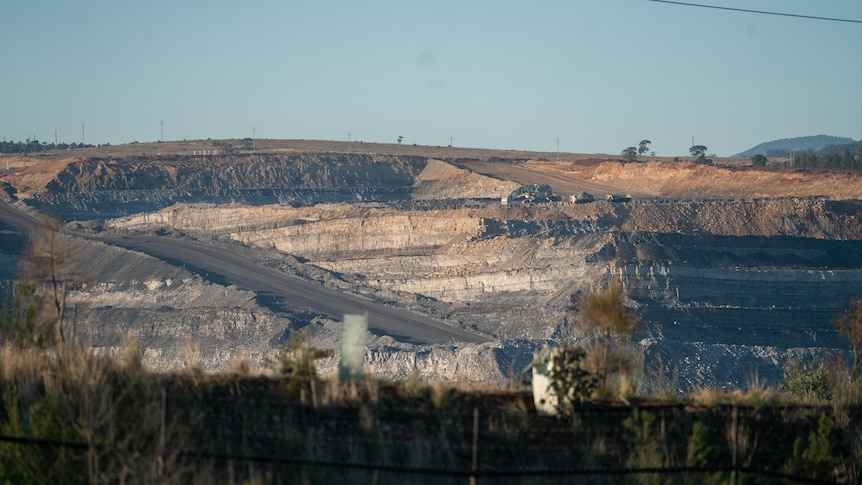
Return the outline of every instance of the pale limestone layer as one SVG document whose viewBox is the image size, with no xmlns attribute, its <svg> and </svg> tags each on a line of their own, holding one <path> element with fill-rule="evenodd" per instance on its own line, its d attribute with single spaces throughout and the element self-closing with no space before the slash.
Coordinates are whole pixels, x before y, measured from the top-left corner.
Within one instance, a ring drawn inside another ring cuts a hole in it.
<svg viewBox="0 0 862 485">
<path fill-rule="evenodd" d="M 282 251 L 312 259 L 320 259 L 352 253 L 362 254 L 371 252 L 409 250 L 420 248 L 435 248 L 446 244 L 458 237 L 479 234 L 480 219 L 437 217 L 433 214 L 420 214 L 384 214 L 367 217 L 353 217 L 323 222 L 312 222 L 269 230 L 235 233 L 233 237 L 243 243 L 276 248 Z"/>
</svg>

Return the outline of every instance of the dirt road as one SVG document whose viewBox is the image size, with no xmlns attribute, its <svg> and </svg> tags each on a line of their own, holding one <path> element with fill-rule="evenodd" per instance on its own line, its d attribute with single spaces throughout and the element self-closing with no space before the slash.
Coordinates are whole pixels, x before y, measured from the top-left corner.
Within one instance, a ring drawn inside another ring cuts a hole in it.
<svg viewBox="0 0 862 485">
<path fill-rule="evenodd" d="M 110 244 L 144 252 L 174 264 L 181 262 L 221 276 L 231 283 L 266 296 L 271 296 L 294 310 L 322 314 L 339 321 L 345 313 L 369 313 L 369 329 L 401 340 L 417 344 L 449 342 L 453 341 L 477 343 L 489 340 L 482 337 L 424 316 L 403 310 L 385 306 L 356 296 L 343 293 L 270 268 L 259 266 L 240 253 L 223 247 L 209 245 L 204 242 L 153 236 L 136 236 L 106 239 Z"/>
<path fill-rule="evenodd" d="M 98 238 L 108 243 L 149 254 L 172 264 L 193 266 L 207 273 L 220 276 L 233 284 L 266 296 L 271 296 L 291 309 L 325 315 L 339 321 L 345 313 L 369 313 L 369 329 L 379 334 L 389 335 L 399 340 L 420 344 L 457 342 L 481 343 L 489 340 L 481 336 L 449 325 L 444 322 L 407 311 L 387 306 L 325 287 L 273 269 L 260 266 L 241 253 L 222 247 L 209 245 L 204 242 L 154 236 Z M 36 218 L 16 209 L 5 201 L 0 200 L 0 221 L 23 233 L 33 233 L 40 223 Z"/>
<path fill-rule="evenodd" d="M 524 185 L 537 184 L 546 184 L 550 186 L 555 195 L 565 197 L 584 191 L 589 193 L 598 198 L 606 197 L 606 195 L 620 193 L 620 190 L 610 186 L 592 183 L 566 176 L 558 172 L 545 172 L 531 169 L 515 163 L 483 161 L 463 161 L 455 164 L 476 173 L 506 180 L 514 181 Z M 644 198 L 647 194 L 631 193 L 634 197 Z"/>
</svg>

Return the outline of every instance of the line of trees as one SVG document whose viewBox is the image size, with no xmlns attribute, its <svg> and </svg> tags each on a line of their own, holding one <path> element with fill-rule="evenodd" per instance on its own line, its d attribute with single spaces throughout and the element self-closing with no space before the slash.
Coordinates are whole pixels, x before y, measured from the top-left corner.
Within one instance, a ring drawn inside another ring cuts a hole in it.
<svg viewBox="0 0 862 485">
<path fill-rule="evenodd" d="M 856 156 L 853 155 L 847 147 L 843 154 L 833 153 L 823 153 L 819 155 L 810 150 L 795 154 L 793 163 L 795 167 L 810 168 L 830 168 L 853 169 L 862 169 L 862 153 Z"/>
<path fill-rule="evenodd" d="M 77 143 L 55 143 L 41 142 L 28 139 L 24 141 L 0 141 L 0 153 L 23 153 L 42 152 L 56 150 L 62 150 L 76 148 L 91 148 L 95 146 L 91 144 Z"/>
<path fill-rule="evenodd" d="M 649 140 L 643 139 L 645 140 L 640 141 L 638 147 L 631 146 L 626 148 L 622 150 L 621 154 L 624 159 L 628 161 L 636 161 L 638 156 L 647 154 L 649 151 L 649 146 L 652 142 Z"/>
</svg>

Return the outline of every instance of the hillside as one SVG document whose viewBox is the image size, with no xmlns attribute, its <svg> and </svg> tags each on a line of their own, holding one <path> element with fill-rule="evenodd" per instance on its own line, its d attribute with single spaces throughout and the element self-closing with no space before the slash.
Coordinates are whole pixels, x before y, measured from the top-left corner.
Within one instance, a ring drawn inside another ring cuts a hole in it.
<svg viewBox="0 0 862 485">
<path fill-rule="evenodd" d="M 699 165 L 689 162 L 665 162 L 621 163 L 616 161 L 574 162 L 541 162 L 529 161 L 520 165 L 539 173 L 565 179 L 583 180 L 598 185 L 615 188 L 618 192 L 629 193 L 643 197 L 686 199 L 717 198 L 730 199 L 741 198 L 796 197 L 822 196 L 837 199 L 857 199 L 862 193 L 862 173 L 837 170 L 825 170 L 811 171 L 746 167 L 711 166 Z"/>
<path fill-rule="evenodd" d="M 839 145 L 829 145 L 823 148 L 818 154 L 835 154 L 842 155 L 847 149 L 852 154 L 862 154 L 862 140 L 851 143 Z"/>
<path fill-rule="evenodd" d="M 795 152 L 810 150 L 817 152 L 830 145 L 846 145 L 854 142 L 855 140 L 851 138 L 825 135 L 817 135 L 815 136 L 808 136 L 780 139 L 762 143 L 745 151 L 733 155 L 733 157 L 750 157 L 756 154 L 760 154 L 767 155 L 767 152 L 773 150 L 785 150 L 789 152 L 791 148 Z"/>
</svg>

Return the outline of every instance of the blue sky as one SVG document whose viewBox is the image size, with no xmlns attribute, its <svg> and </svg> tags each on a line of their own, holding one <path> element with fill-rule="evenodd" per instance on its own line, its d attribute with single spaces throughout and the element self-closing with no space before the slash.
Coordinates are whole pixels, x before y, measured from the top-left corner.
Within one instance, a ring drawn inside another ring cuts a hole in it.
<svg viewBox="0 0 862 485">
<path fill-rule="evenodd" d="M 686 155 L 692 140 L 725 157 L 771 139 L 824 134 L 862 139 L 862 25 L 714 10 L 632 0 L 503 1 L 433 0 L 403 1 L 81 1 L 7 1 L 0 16 L 0 136 L 8 140 L 40 139 L 81 142 L 83 122 L 88 144 L 158 141 L 163 119 L 165 140 L 250 137 L 254 126 L 257 138 L 348 139 L 392 143 L 401 135 L 408 144 L 447 145 L 451 134 L 457 147 L 555 151 L 558 137 L 560 151 L 615 154 L 646 137 L 658 156 Z M 698 0 L 712 5 L 862 20 L 861 0 Z"/>
</svg>

